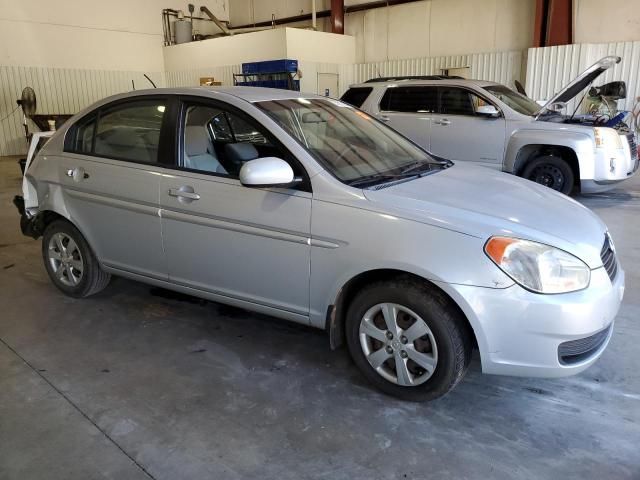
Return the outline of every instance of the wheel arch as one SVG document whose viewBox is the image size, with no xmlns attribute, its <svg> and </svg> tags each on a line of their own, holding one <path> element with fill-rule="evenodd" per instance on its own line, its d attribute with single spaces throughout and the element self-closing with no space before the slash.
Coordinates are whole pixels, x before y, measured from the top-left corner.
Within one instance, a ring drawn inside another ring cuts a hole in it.
<svg viewBox="0 0 640 480">
<path fill-rule="evenodd" d="M 522 175 L 528 163 L 536 158 L 543 156 L 553 156 L 561 158 L 568 163 L 574 175 L 574 187 L 580 187 L 580 169 L 578 157 L 574 149 L 566 145 L 546 144 L 529 144 L 521 147 L 518 151 L 514 162 L 513 173 L 518 176 Z"/>
<path fill-rule="evenodd" d="M 454 299 L 435 283 L 414 273 L 392 268 L 380 268 L 362 272 L 349 279 L 339 290 L 333 303 L 328 307 L 325 328 L 329 335 L 331 349 L 336 349 L 343 345 L 345 340 L 345 324 L 346 312 L 350 303 L 360 289 L 367 285 L 380 281 L 390 281 L 401 277 L 408 278 L 420 283 L 426 284 L 445 299 L 448 303 L 456 308 L 464 320 L 475 346 L 477 346 L 477 340 L 476 333 L 469 319 L 460 306 Z"/>
</svg>

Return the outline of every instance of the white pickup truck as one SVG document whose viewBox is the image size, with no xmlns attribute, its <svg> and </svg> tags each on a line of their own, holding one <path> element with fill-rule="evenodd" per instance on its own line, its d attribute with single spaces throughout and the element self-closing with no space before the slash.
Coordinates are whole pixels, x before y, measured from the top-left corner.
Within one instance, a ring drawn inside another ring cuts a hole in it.
<svg viewBox="0 0 640 480">
<path fill-rule="evenodd" d="M 564 105 L 579 94 L 602 73 L 621 61 L 621 57 L 605 57 L 585 71 L 553 97 L 543 106 L 503 85 L 492 82 L 436 76 L 413 79 L 409 77 L 373 79 L 362 84 L 354 85 L 342 96 L 342 100 L 364 110 L 397 130 L 434 155 L 457 161 L 468 161 L 494 168 L 526 178 L 567 194 L 577 190 L 586 193 L 604 191 L 633 175 L 638 170 L 638 148 L 634 132 L 622 120 L 611 126 L 601 118 L 561 112 Z"/>
</svg>

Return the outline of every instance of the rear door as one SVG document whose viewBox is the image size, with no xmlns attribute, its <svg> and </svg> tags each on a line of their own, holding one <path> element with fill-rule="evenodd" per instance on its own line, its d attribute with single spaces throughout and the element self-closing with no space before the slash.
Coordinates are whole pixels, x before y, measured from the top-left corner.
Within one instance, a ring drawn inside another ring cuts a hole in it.
<svg viewBox="0 0 640 480">
<path fill-rule="evenodd" d="M 170 280 L 175 283 L 218 295 L 227 301 L 240 301 L 291 313 L 292 319 L 304 322 L 308 320 L 309 296 L 311 193 L 306 172 L 278 142 L 248 116 L 228 104 L 202 99 L 186 99 L 183 105 L 179 133 L 179 147 L 176 171 L 162 177 L 160 195 L 164 244 L 167 257 Z M 243 163 L 259 157 L 277 157 L 289 161 L 297 175 L 306 179 L 299 188 L 249 188 L 241 185 L 238 175 Z"/>
<path fill-rule="evenodd" d="M 476 113 L 476 109 L 481 105 L 494 105 L 483 97 L 463 87 L 441 85 L 439 89 L 439 105 L 438 112 L 432 115 L 431 130 L 431 141 L 430 150 L 433 154 L 456 161 L 470 161 L 501 170 L 505 145 L 505 121 L 503 116 L 496 118 L 487 117 Z"/>
<path fill-rule="evenodd" d="M 391 87 L 387 88 L 379 103 L 377 118 L 384 122 L 425 149 L 430 151 L 431 117 L 437 108 L 437 88 L 432 86 L 407 86 L 403 87 Z"/>
<path fill-rule="evenodd" d="M 165 258 L 163 253 L 159 212 L 159 198 L 160 176 L 163 169 L 161 151 L 167 150 L 161 138 L 170 138 L 170 135 L 160 135 L 165 125 L 165 111 L 170 103 L 167 97 L 140 97 L 107 105 L 81 119 L 67 132 L 64 152 L 58 161 L 59 177 L 67 209 L 72 220 L 81 231 L 102 263 L 110 267 L 154 278 L 166 279 L 167 275 Z"/>
</svg>

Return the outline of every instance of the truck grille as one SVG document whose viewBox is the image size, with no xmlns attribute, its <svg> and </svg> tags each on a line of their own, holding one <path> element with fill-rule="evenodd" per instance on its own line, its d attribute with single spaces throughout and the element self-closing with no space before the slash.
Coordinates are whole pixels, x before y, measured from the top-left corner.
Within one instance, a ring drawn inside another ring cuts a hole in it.
<svg viewBox="0 0 640 480">
<path fill-rule="evenodd" d="M 604 267 L 611 281 L 615 279 L 617 272 L 617 262 L 615 252 L 612 245 L 608 232 L 605 236 L 605 241 L 601 251 L 601 258 Z"/>
<path fill-rule="evenodd" d="M 631 155 L 632 163 L 632 170 L 628 174 L 634 173 L 638 169 L 639 163 L 639 155 L 637 141 L 634 133 L 630 131 L 626 136 L 629 146 Z"/>
<path fill-rule="evenodd" d="M 558 353 L 559 361 L 563 364 L 575 364 L 587 359 L 593 354 L 598 351 L 608 338 L 613 324 L 606 328 L 606 329 L 584 338 L 561 343 L 558 348 Z"/>
</svg>

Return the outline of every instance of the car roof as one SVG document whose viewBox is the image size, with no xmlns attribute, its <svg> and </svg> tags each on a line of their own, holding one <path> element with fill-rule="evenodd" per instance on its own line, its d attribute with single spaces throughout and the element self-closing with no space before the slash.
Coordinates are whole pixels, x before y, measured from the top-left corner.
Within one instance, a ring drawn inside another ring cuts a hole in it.
<svg viewBox="0 0 640 480">
<path fill-rule="evenodd" d="M 257 87 L 245 87 L 241 86 L 227 87 L 216 87 L 205 86 L 197 87 L 162 88 L 139 90 L 118 94 L 104 99 L 104 103 L 115 100 L 155 95 L 185 95 L 198 96 L 221 99 L 225 96 L 231 96 L 252 102 L 301 98 L 324 98 L 317 95 L 303 93 L 296 91 Z"/>
<path fill-rule="evenodd" d="M 350 85 L 350 88 L 367 87 L 371 88 L 375 87 L 384 88 L 391 86 L 414 86 L 437 85 L 451 85 L 462 86 L 469 85 L 479 87 L 483 87 L 501 85 L 498 83 L 489 81 L 472 79 L 439 79 L 435 80 L 415 79 L 390 79 L 390 80 L 375 82 L 370 81 L 365 83 L 361 83 Z"/>
</svg>

